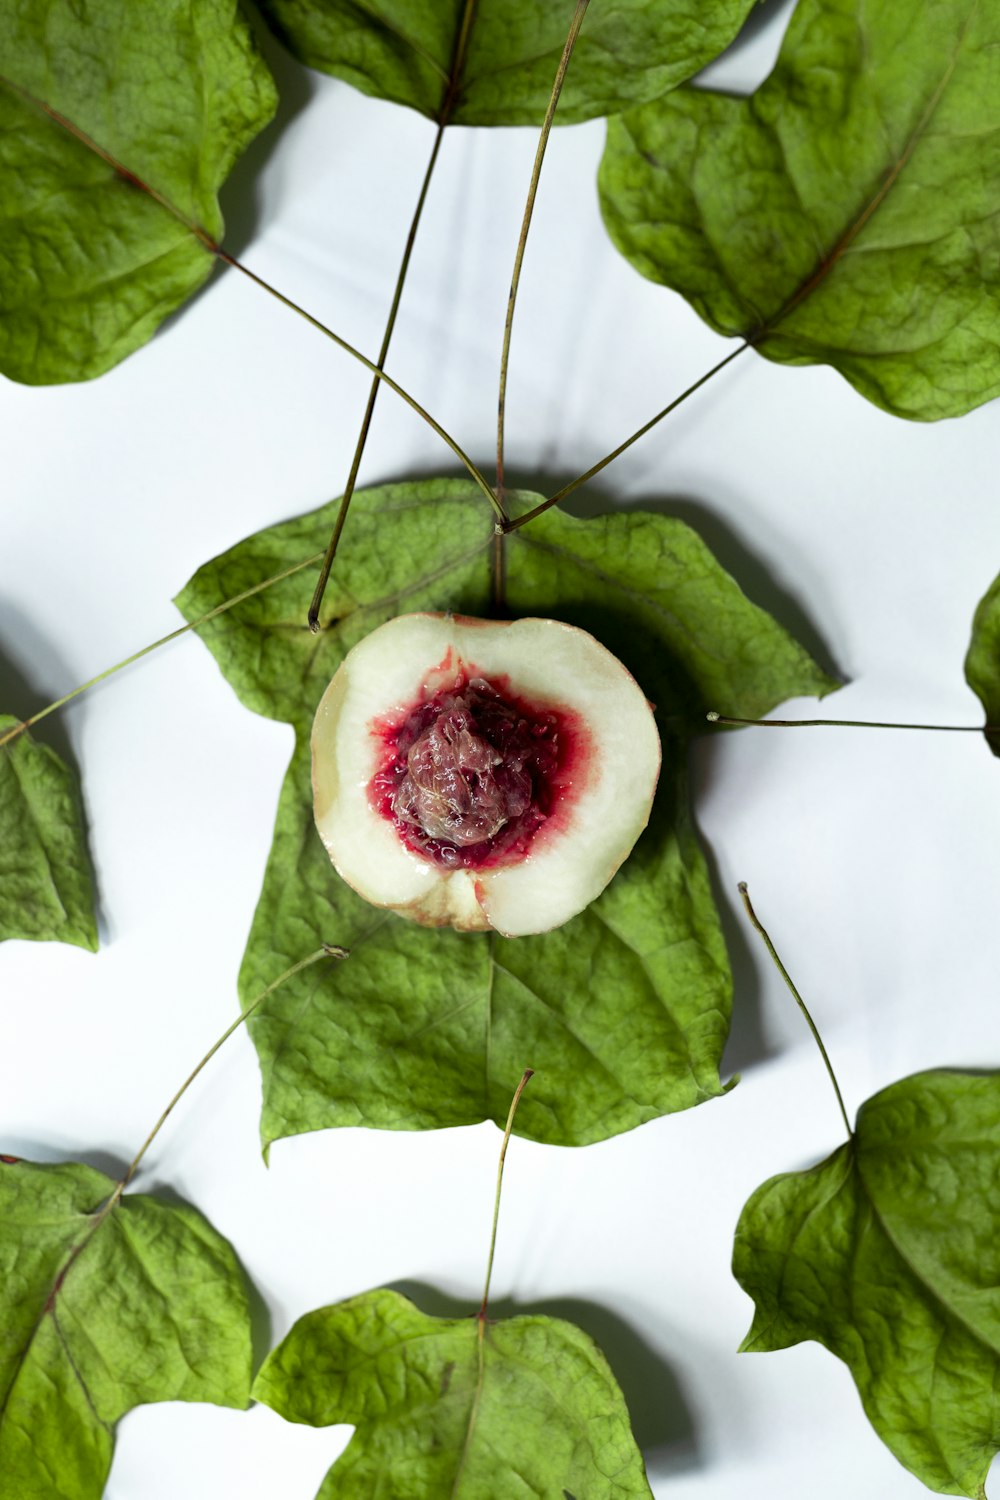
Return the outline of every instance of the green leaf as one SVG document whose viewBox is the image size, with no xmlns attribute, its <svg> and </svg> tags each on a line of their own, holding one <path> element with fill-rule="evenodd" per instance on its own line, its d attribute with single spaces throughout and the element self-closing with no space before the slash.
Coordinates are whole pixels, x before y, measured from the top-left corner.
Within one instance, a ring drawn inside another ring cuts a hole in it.
<svg viewBox="0 0 1000 1500">
<path fill-rule="evenodd" d="M 989 724 L 1000 725 L 1000 577 L 997 578 L 978 605 L 974 616 L 971 640 L 965 663 L 966 679 L 981 701 Z M 1000 756 L 1000 732 L 992 730 L 985 733 L 986 740 L 995 755 Z"/>
<path fill-rule="evenodd" d="M 517 1131 L 540 1140 L 574 1145 L 598 1140 L 720 1094 L 718 1067 L 730 1014 L 730 975 L 709 878 L 689 817 L 685 782 L 687 741 L 710 705 L 754 717 L 792 694 L 823 694 L 834 685 L 770 617 L 750 603 L 693 532 L 677 520 L 635 511 L 581 522 L 553 510 L 508 537 L 508 599 L 515 614 L 554 615 L 589 629 L 620 656 L 658 707 L 666 759 L 650 827 L 602 897 L 570 924 L 542 936 L 516 939 L 425 929 L 368 905 L 336 877 L 313 826 L 308 739 L 315 707 L 340 661 L 354 643 L 396 613 L 433 609 L 488 614 L 491 517 L 478 492 L 464 480 L 425 480 L 356 494 L 331 581 L 320 635 L 305 626 L 315 563 L 199 629 L 244 704 L 295 725 L 297 747 L 282 791 L 273 846 L 241 974 L 241 994 L 251 999 L 301 954 L 327 940 L 349 948 L 350 961 L 292 978 L 249 1022 L 263 1072 L 262 1142 L 331 1125 L 415 1129 L 503 1119 L 524 1067 L 537 1071 L 518 1112 Z M 336 506 L 332 505 L 251 537 L 201 569 L 177 600 L 188 620 L 323 548 Z M 539 497 L 520 495 L 512 503 L 526 507 Z"/>
<path fill-rule="evenodd" d="M 159 324 L 208 278 L 216 261 L 214 250 L 223 230 L 216 194 L 238 155 L 271 118 L 277 102 L 273 84 L 234 0 L 163 0 L 140 6 L 121 0 L 91 0 L 85 5 L 42 5 L 0 0 L 0 26 L 4 40 L 0 69 L 0 241 L 3 245 L 0 285 L 0 371 L 33 385 L 98 376 L 149 339 Z"/>
<path fill-rule="evenodd" d="M 379 1493 L 418 1500 L 518 1500 L 526 1494 L 599 1500 L 652 1496 L 632 1433 L 624 1400 L 604 1357 L 587 1335 L 571 1323 L 543 1316 L 524 1316 L 480 1326 L 479 1319 L 429 1318 L 398 1293 L 379 1289 L 303 1316 L 263 1365 L 253 1395 L 290 1421 L 319 1426 L 351 1422 L 358 1430 L 321 1487 L 317 1500 L 342 1500 Z"/>
<path fill-rule="evenodd" d="M 573 13 L 573 0 L 474 0 L 464 59 L 459 57 L 459 42 L 468 0 L 261 0 L 261 10 L 293 53 L 306 63 L 341 78 L 367 94 L 412 107 L 432 119 L 472 125 L 541 125 Z M 592 0 L 566 78 L 556 118 L 558 123 L 571 123 L 619 111 L 630 104 L 651 99 L 691 77 L 730 44 L 751 9 L 753 0 L 716 0 L 709 8 L 695 0 Z"/>
<path fill-rule="evenodd" d="M 894 0 L 799 0 L 774 73 L 748 100 L 686 89 L 612 121 L 599 181 L 605 221 L 615 245 L 643 275 L 679 290 L 716 330 L 748 339 L 766 357 L 787 364 L 830 363 L 873 403 L 904 418 L 931 420 L 961 414 L 1000 393 L 1000 9 L 974 0 L 937 0 L 933 5 L 901 6 Z"/>
<path fill-rule="evenodd" d="M 736 1233 L 733 1272 L 757 1307 L 743 1350 L 775 1351 L 812 1338 L 848 1363 L 871 1425 L 900 1461 L 934 1491 L 982 1498 L 989 1463 L 1000 1446 L 1000 1411 L 996 1399 L 1000 1360 L 1000 1076 L 938 1071 L 914 1075 L 885 1089 L 861 1106 L 854 1139 L 812 1170 L 773 1178 L 756 1192 L 743 1210 Z"/>
<path fill-rule="evenodd" d="M 62 941 L 95 951 L 98 946 L 93 887 L 77 776 L 50 747 L 34 741 L 25 730 L 0 749 L 0 941 L 11 938 Z M 16 718 L 0 715 L 0 738 L 19 724 Z"/>
<path fill-rule="evenodd" d="M 169 1400 L 203 1401 L 240 1408 L 248 1405 L 251 1371 L 251 1338 L 246 1286 L 232 1249 L 195 1210 L 141 1194 L 115 1198 L 116 1184 L 102 1173 L 81 1164 L 40 1165 L 5 1156 L 0 1159 L 0 1468 L 7 1493 L 21 1500 L 100 1500 L 110 1470 L 116 1421 L 139 1404 Z"/>
</svg>

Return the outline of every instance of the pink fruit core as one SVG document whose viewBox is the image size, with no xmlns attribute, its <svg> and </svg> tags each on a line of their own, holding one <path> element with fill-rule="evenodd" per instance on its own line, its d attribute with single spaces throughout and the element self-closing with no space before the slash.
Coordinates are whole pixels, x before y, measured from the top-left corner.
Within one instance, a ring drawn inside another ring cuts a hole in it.
<svg viewBox="0 0 1000 1500">
<path fill-rule="evenodd" d="M 368 787 L 373 808 L 393 823 L 404 845 L 443 868 L 476 870 L 508 864 L 522 857 L 543 826 L 566 816 L 585 756 L 587 735 L 576 714 L 530 703 L 510 693 L 506 679 L 490 679 L 464 670 L 449 687 L 422 698 L 403 718 L 374 726 L 385 747 L 383 762 Z"/>
</svg>

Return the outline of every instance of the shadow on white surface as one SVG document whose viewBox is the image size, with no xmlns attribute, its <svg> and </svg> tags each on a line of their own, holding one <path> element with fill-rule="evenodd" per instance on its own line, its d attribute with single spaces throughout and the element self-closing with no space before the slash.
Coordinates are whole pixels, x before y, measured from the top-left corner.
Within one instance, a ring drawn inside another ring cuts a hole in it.
<svg viewBox="0 0 1000 1500">
<path fill-rule="evenodd" d="M 686 1472 L 701 1467 L 700 1446 L 691 1407 L 673 1370 L 622 1317 L 605 1306 L 587 1299 L 568 1297 L 525 1301 L 503 1298 L 490 1301 L 490 1316 L 497 1321 L 525 1315 L 540 1315 L 569 1321 L 587 1333 L 605 1356 L 624 1396 L 635 1438 L 647 1464 L 655 1464 L 658 1475 Z M 393 1283 L 391 1289 L 412 1300 L 428 1317 L 465 1318 L 474 1312 L 468 1301 L 453 1297 L 424 1282 L 404 1280 Z"/>
</svg>

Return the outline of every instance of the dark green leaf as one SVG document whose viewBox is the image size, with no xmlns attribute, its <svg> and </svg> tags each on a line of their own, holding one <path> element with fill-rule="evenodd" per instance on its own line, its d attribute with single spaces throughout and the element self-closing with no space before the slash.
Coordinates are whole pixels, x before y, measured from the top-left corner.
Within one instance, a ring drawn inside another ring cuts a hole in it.
<svg viewBox="0 0 1000 1500">
<path fill-rule="evenodd" d="M 834 685 L 772 619 L 748 602 L 691 530 L 678 521 L 642 512 L 583 522 L 552 510 L 509 538 L 508 597 L 514 613 L 561 617 L 592 631 L 625 661 L 659 709 L 666 763 L 650 827 L 602 897 L 568 925 L 537 937 L 511 939 L 422 928 L 367 905 L 335 876 L 312 823 L 308 733 L 319 697 L 350 645 L 396 613 L 428 609 L 488 614 L 491 519 L 479 493 L 465 481 L 420 481 L 358 494 L 328 591 L 324 629 L 315 637 L 305 625 L 314 569 L 305 569 L 203 627 L 200 633 L 247 706 L 295 725 L 298 744 L 281 796 L 273 848 L 241 975 L 241 992 L 249 1000 L 306 951 L 327 940 L 351 949 L 351 961 L 291 979 L 249 1022 L 264 1074 L 263 1141 L 339 1124 L 413 1129 L 504 1119 L 512 1092 L 526 1065 L 538 1071 L 518 1113 L 517 1131 L 544 1141 L 582 1145 L 719 1094 L 718 1063 L 728 1028 L 731 980 L 708 877 L 689 818 L 685 782 L 687 741 L 711 703 L 751 717 L 793 694 L 823 694 Z M 253 536 L 200 570 L 177 601 L 188 619 L 314 553 L 328 536 L 333 506 Z"/>
<path fill-rule="evenodd" d="M 992 585 L 977 607 L 973 621 L 972 636 L 965 663 L 966 679 L 982 702 L 988 724 L 1000 725 L 1000 577 Z M 986 733 L 986 739 L 994 754 L 1000 756 L 1000 733 L 993 730 Z"/>
<path fill-rule="evenodd" d="M 651 1495 L 621 1392 L 603 1356 L 587 1335 L 571 1323 L 542 1316 L 523 1316 L 481 1327 L 477 1319 L 429 1318 L 398 1293 L 380 1289 L 302 1317 L 260 1370 L 253 1394 L 288 1420 L 315 1426 L 352 1423 L 358 1430 L 320 1488 L 318 1500 L 342 1500 L 379 1493 L 416 1500 L 519 1500 L 527 1494 L 585 1500 L 620 1500 Z"/>
<path fill-rule="evenodd" d="M 203 1401 L 242 1408 L 248 1404 L 251 1370 L 250 1326 L 245 1281 L 230 1246 L 191 1208 L 166 1204 L 148 1195 L 128 1195 L 108 1208 L 116 1184 L 100 1172 L 80 1164 L 38 1165 L 6 1156 L 0 1159 L 0 1467 L 5 1493 L 20 1500 L 100 1500 L 111 1465 L 116 1421 L 139 1404 L 169 1400 Z"/>
<path fill-rule="evenodd" d="M 262 0 L 261 9 L 291 50 L 307 64 L 340 77 L 365 93 L 413 107 L 431 118 L 473 125 L 541 125 L 573 13 L 573 0 L 478 0 L 474 5 L 463 66 L 454 68 L 467 0 L 295 0 Z M 556 118 L 562 124 L 604 115 L 655 97 L 692 76 L 731 42 L 752 6 L 752 0 L 716 0 L 709 8 L 695 0 L 592 0 L 567 75 Z"/>
<path fill-rule="evenodd" d="M 76 775 L 53 750 L 23 732 L 0 749 L 0 941 L 11 938 L 62 941 L 95 951 L 98 945 L 91 869 L 87 850 L 81 801 Z M 18 725 L 18 719 L 0 715 L 0 738 Z"/>
<path fill-rule="evenodd" d="M 736 1233 L 733 1274 L 757 1304 L 753 1323 L 742 1348 L 754 1351 L 777 1350 L 813 1338 L 849 1364 L 870 1422 L 898 1459 L 933 1490 L 979 1498 L 992 1457 L 1000 1447 L 1000 1416 L 996 1396 L 1000 1372 L 1000 1078 L 941 1071 L 915 1075 L 885 1089 L 861 1106 L 854 1140 L 808 1171 L 773 1178 L 755 1193 L 744 1209 Z"/>
<path fill-rule="evenodd" d="M 43 384 L 98 376 L 149 339 L 160 323 L 207 279 L 216 261 L 211 249 L 223 233 L 216 193 L 242 150 L 268 121 L 276 105 L 275 89 L 234 0 L 165 0 L 137 6 L 124 0 L 89 0 L 85 6 L 0 0 L 0 136 L 3 142 L 0 158 L 0 370 L 20 381 Z"/>
<path fill-rule="evenodd" d="M 615 244 L 641 273 L 680 291 L 716 330 L 749 339 L 766 357 L 789 364 L 830 363 L 873 403 L 906 418 L 929 420 L 961 414 L 998 394 L 1000 384 L 1000 8 L 973 0 L 938 0 L 932 5 L 904 6 L 890 0 L 799 0 L 773 75 L 747 100 L 687 88 L 612 122 L 600 179 L 604 217 Z"/>
</svg>

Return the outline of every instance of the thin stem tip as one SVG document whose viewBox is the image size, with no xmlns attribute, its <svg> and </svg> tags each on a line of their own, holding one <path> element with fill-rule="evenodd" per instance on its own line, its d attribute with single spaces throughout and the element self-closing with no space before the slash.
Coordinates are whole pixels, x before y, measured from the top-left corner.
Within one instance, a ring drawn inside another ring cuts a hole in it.
<svg viewBox="0 0 1000 1500">
<path fill-rule="evenodd" d="M 525 1087 L 534 1074 L 534 1069 L 526 1067 L 514 1093 L 508 1114 L 499 1157 L 493 1218 L 484 1288 L 478 1316 L 481 1322 L 485 1320 L 495 1252 L 502 1186 L 505 1157 L 518 1106 Z"/>
<path fill-rule="evenodd" d="M 758 918 L 750 900 L 747 883 L 742 881 L 737 886 L 750 922 L 762 939 L 772 960 L 804 1017 L 820 1052 L 836 1096 L 839 1108 L 849 1139 L 853 1139 L 853 1132 L 834 1070 L 822 1039 L 807 1007 L 783 963 L 768 933 Z"/>
</svg>

